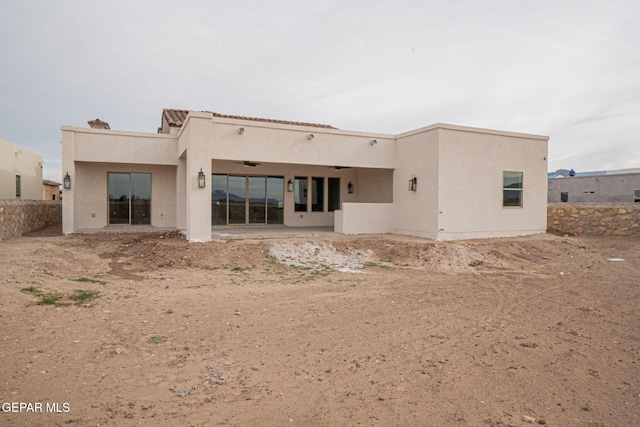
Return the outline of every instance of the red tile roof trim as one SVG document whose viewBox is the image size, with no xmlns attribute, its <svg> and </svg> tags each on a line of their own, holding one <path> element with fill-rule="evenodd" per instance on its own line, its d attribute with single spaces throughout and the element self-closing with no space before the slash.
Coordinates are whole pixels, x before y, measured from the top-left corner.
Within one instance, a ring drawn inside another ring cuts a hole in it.
<svg viewBox="0 0 640 427">
<path fill-rule="evenodd" d="M 330 125 L 310 123 L 260 118 L 241 116 L 221 114 L 216 112 L 204 111 L 206 113 L 210 113 L 214 117 L 261 122 L 300 126 L 324 128 L 329 129 L 336 129 Z M 170 126 L 181 127 L 186 119 L 186 118 L 190 110 L 167 109 L 163 109 L 163 119 L 165 119 Z"/>
</svg>

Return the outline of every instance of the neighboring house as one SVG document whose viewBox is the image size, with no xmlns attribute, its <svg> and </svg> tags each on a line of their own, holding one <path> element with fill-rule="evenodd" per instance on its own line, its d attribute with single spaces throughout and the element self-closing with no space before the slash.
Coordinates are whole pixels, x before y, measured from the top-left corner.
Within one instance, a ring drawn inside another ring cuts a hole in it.
<svg viewBox="0 0 640 427">
<path fill-rule="evenodd" d="M 282 224 L 286 226 L 333 226 L 335 231 L 343 233 L 398 233 L 436 239 L 451 239 L 522 235 L 546 232 L 547 145 L 549 137 L 441 124 L 437 124 L 396 135 L 344 131 L 325 125 L 225 115 L 219 113 L 164 109 L 158 134 L 111 130 L 105 122 L 99 122 L 100 128 L 80 128 L 62 126 L 62 156 L 63 174 L 68 174 L 70 186 L 63 189 L 63 233 L 119 229 L 182 229 L 190 242 L 211 240 L 212 227 Z"/>
<path fill-rule="evenodd" d="M 613 171 L 581 172 L 571 177 L 565 176 L 557 171 L 549 175 L 548 186 L 548 195 L 547 199 L 549 203 L 617 202 L 640 202 L 640 170 L 628 169 Z"/>
<path fill-rule="evenodd" d="M 43 196 L 43 189 L 42 170 L 43 162 L 41 156 L 31 151 L 5 140 L 0 137 L 0 199 L 26 199 L 42 200 Z"/>
<path fill-rule="evenodd" d="M 60 200 L 60 185 L 62 184 L 53 181 L 47 180 L 43 180 L 43 200 Z"/>
</svg>

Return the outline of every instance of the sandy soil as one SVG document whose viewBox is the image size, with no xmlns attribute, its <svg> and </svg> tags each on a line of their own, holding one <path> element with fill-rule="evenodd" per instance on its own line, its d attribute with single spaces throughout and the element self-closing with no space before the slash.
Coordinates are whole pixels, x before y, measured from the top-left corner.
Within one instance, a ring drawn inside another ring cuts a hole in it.
<svg viewBox="0 0 640 427">
<path fill-rule="evenodd" d="M 0 244 L 0 426 L 224 425 L 305 426 L 363 425 L 398 426 L 640 426 L 640 240 L 628 238 L 584 238 L 547 235 L 529 237 L 440 243 L 398 236 L 343 236 L 188 243 L 176 234 L 148 234 L 51 236 L 36 234 Z"/>
</svg>

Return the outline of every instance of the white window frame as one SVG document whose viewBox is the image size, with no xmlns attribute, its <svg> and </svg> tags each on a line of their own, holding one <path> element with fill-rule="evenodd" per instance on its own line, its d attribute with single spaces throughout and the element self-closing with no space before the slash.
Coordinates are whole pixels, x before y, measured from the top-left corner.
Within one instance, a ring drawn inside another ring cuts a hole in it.
<svg viewBox="0 0 640 427">
<path fill-rule="evenodd" d="M 524 193 L 524 171 L 503 171 L 502 176 L 502 208 L 523 208 L 524 202 L 523 203 Z M 520 174 L 520 187 L 509 187 L 505 186 L 505 179 L 507 176 L 507 174 Z M 510 204 L 506 204 L 506 200 L 505 196 L 507 191 L 513 192 L 514 191 L 519 192 L 519 204 L 515 205 Z"/>
</svg>

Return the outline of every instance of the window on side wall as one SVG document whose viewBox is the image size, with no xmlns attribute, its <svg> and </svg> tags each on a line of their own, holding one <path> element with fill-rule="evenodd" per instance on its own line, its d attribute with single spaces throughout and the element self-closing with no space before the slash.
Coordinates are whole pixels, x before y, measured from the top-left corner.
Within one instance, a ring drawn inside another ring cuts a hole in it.
<svg viewBox="0 0 640 427">
<path fill-rule="evenodd" d="M 15 180 L 16 186 L 16 198 L 21 198 L 21 177 L 20 175 L 16 175 L 16 182 Z"/>
<path fill-rule="evenodd" d="M 634 202 L 636 203 L 640 203 L 640 190 L 635 190 L 634 193 Z"/>
<path fill-rule="evenodd" d="M 567 192 L 561 192 L 560 199 L 561 202 L 563 203 L 567 203 L 569 198 L 569 193 Z"/>
<path fill-rule="evenodd" d="M 503 207 L 523 207 L 523 172 L 507 171 L 503 171 Z"/>
</svg>

